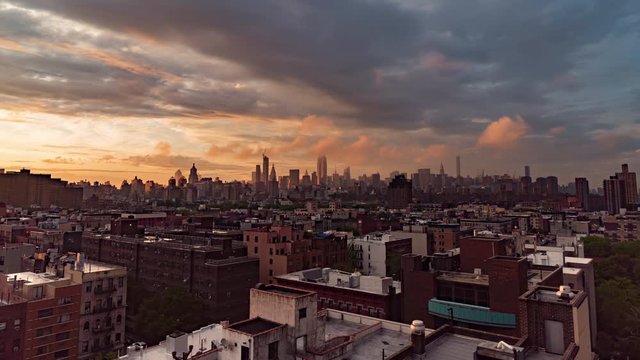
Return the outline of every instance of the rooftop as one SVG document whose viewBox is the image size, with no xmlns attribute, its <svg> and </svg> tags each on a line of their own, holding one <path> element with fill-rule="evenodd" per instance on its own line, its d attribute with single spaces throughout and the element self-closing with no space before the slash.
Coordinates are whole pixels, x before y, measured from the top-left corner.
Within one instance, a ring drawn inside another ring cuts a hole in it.
<svg viewBox="0 0 640 360">
<path fill-rule="evenodd" d="M 246 320 L 230 325 L 229 328 L 230 329 L 251 335 L 256 335 L 285 325 L 274 322 L 260 318 L 255 318 Z"/>
<path fill-rule="evenodd" d="M 358 273 L 351 273 L 333 269 L 315 268 L 291 273 L 276 277 L 281 279 L 311 283 L 322 286 L 343 288 L 352 290 L 385 295 L 389 294 L 389 286 L 393 286 L 397 294 L 401 291 L 401 283 L 389 277 L 371 276 L 362 275 Z"/>
<path fill-rule="evenodd" d="M 471 273 L 457 272 L 443 272 L 436 278 L 439 280 L 449 281 L 453 282 L 471 284 L 483 285 L 488 286 L 489 284 L 489 275 L 476 275 Z"/>
<path fill-rule="evenodd" d="M 314 292 L 306 291 L 283 286 L 273 285 L 259 285 L 255 290 L 263 291 L 291 297 L 306 296 L 315 294 Z"/>
<path fill-rule="evenodd" d="M 454 334 L 447 333 L 442 335 L 427 345 L 424 351 L 429 355 L 429 359 L 440 360 L 464 360 L 473 359 L 477 345 L 485 341 L 480 339 Z"/>
</svg>

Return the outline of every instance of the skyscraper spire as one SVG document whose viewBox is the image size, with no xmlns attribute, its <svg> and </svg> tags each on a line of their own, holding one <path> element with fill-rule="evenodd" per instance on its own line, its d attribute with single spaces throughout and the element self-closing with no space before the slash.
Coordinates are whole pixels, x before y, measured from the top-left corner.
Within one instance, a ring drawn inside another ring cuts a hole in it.
<svg viewBox="0 0 640 360">
<path fill-rule="evenodd" d="M 275 167 L 275 163 L 273 163 L 272 166 L 269 180 L 272 181 L 277 181 L 277 179 Z"/>
</svg>

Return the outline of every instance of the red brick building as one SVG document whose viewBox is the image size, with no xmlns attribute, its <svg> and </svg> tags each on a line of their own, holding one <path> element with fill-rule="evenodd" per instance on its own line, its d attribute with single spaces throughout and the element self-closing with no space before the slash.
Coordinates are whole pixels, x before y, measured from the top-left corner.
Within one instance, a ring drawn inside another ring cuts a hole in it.
<svg viewBox="0 0 640 360">
<path fill-rule="evenodd" d="M 36 205 L 42 207 L 48 207 L 53 205 L 65 208 L 72 208 L 79 209 L 82 204 L 83 192 L 82 188 L 78 187 L 69 186 L 67 182 L 59 179 L 53 178 L 48 174 L 31 174 L 30 170 L 24 169 L 17 172 L 0 172 L 0 201 L 16 206 L 29 207 L 27 206 Z"/>
<path fill-rule="evenodd" d="M 14 296 L 10 298 L 3 297 L 3 301 L 0 304 L 0 358 L 7 360 L 22 360 L 24 355 L 26 314 L 26 301 L 18 296 Z"/>
<path fill-rule="evenodd" d="M 3 298 L 13 298 L 18 297 L 26 300 L 25 307 L 24 336 L 24 359 L 74 359 L 78 357 L 78 347 L 81 292 L 82 285 L 74 282 L 69 278 L 58 278 L 54 275 L 46 274 L 37 274 L 30 272 L 25 272 L 6 275 L 0 278 L 0 290 Z"/>
<path fill-rule="evenodd" d="M 384 278 L 376 276 L 365 276 L 357 273 L 353 274 L 327 268 L 316 268 L 275 277 L 277 284 L 307 291 L 312 291 L 318 293 L 318 309 L 330 308 L 394 321 L 401 321 L 401 314 L 402 297 L 400 283 L 388 277 Z"/>
</svg>

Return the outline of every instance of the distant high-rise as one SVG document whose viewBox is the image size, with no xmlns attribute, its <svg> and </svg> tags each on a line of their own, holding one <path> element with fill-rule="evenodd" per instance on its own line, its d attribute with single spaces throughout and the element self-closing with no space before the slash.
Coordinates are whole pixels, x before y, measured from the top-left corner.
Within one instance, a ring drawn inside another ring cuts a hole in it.
<svg viewBox="0 0 640 360">
<path fill-rule="evenodd" d="M 589 203 L 589 184 L 587 179 L 583 177 L 578 177 L 580 178 L 575 178 L 576 196 L 581 208 L 584 210 L 590 210 Z"/>
<path fill-rule="evenodd" d="M 257 184 L 261 182 L 261 168 L 259 164 L 257 164 L 255 168 L 255 176 L 254 183 Z"/>
<path fill-rule="evenodd" d="M 420 187 L 423 191 L 427 191 L 429 187 L 431 179 L 431 173 L 430 169 L 418 169 Z"/>
<path fill-rule="evenodd" d="M 461 176 L 461 160 L 459 155 L 457 156 L 456 157 L 456 177 L 459 179 Z"/>
<path fill-rule="evenodd" d="M 615 176 L 611 176 L 610 179 L 603 181 L 604 194 L 607 211 L 611 214 L 616 214 L 620 213 L 620 209 L 626 208 L 626 196 L 625 191 L 626 189 L 624 180 L 620 179 Z"/>
<path fill-rule="evenodd" d="M 525 173 L 526 178 L 527 177 L 531 177 L 530 168 L 530 166 L 529 165 L 525 165 L 524 169 Z"/>
<path fill-rule="evenodd" d="M 195 163 L 193 163 L 192 167 L 190 170 L 190 172 L 188 180 L 188 184 L 191 185 L 195 185 L 196 181 L 197 183 L 199 178 L 198 176 L 197 169 L 195 165 Z"/>
<path fill-rule="evenodd" d="M 268 189 L 269 189 L 269 159 L 264 153 L 263 155 L 263 164 L 262 168 L 263 172 L 263 179 L 262 179 L 265 183 L 265 188 Z"/>
<path fill-rule="evenodd" d="M 345 188 L 349 188 L 351 185 L 351 178 L 350 167 L 348 166 L 344 169 L 343 174 L 343 184 Z"/>
<path fill-rule="evenodd" d="M 408 204 L 412 202 L 412 182 L 407 180 L 405 175 L 401 174 L 394 177 L 389 184 L 387 192 L 387 199 L 388 207 L 392 209 L 400 209 L 407 208 Z"/>
<path fill-rule="evenodd" d="M 546 179 L 546 193 L 549 194 L 557 194 L 559 190 L 558 178 L 554 176 L 548 176 Z"/>
<path fill-rule="evenodd" d="M 446 180 L 444 167 L 442 161 L 441 163 L 439 177 L 440 175 L 440 187 L 444 189 L 445 187 L 446 189 Z"/>
<path fill-rule="evenodd" d="M 300 184 L 300 170 L 298 169 L 290 169 L 289 171 L 289 175 L 290 187 L 298 187 Z"/>
<path fill-rule="evenodd" d="M 639 204 L 638 197 L 638 192 L 635 172 L 629 172 L 628 164 L 622 164 L 622 172 L 616 173 L 616 177 L 624 182 L 625 188 L 625 201 L 627 206 L 631 210 L 636 210 Z"/>
<path fill-rule="evenodd" d="M 327 185 L 327 159 L 325 155 L 318 157 L 317 164 L 317 175 L 319 183 L 319 185 Z"/>
<path fill-rule="evenodd" d="M 277 177 L 275 168 L 275 164 L 273 164 L 271 169 L 271 173 L 269 178 L 268 185 L 267 189 L 269 189 L 269 194 L 273 197 L 277 197 L 279 193 L 279 191 Z"/>
</svg>

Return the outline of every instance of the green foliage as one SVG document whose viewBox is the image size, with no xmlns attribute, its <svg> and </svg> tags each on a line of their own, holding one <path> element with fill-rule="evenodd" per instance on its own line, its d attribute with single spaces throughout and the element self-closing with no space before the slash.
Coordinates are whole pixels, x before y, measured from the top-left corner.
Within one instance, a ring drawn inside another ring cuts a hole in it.
<svg viewBox="0 0 640 360">
<path fill-rule="evenodd" d="M 640 242 L 630 241 L 612 245 L 605 239 L 595 238 L 599 240 L 589 240 L 592 253 L 601 254 L 609 253 L 609 256 L 596 262 L 596 286 L 598 330 L 597 343 L 597 349 L 601 358 L 606 359 L 612 358 L 631 359 L 640 359 Z M 588 248 L 585 241 L 585 253 Z"/>
<path fill-rule="evenodd" d="M 590 257 L 606 257 L 611 255 L 611 244 L 609 240 L 605 238 L 597 237 L 593 236 L 589 236 L 582 239 L 584 244 L 585 250 L 585 256 Z"/>
<path fill-rule="evenodd" d="M 202 300 L 182 289 L 169 289 L 164 292 L 150 297 L 143 301 L 135 318 L 134 330 L 136 334 L 143 338 L 148 343 L 156 343 L 164 339 L 165 336 L 177 330 L 189 332 L 197 329 L 212 322 L 211 314 L 206 303 Z"/>
</svg>

